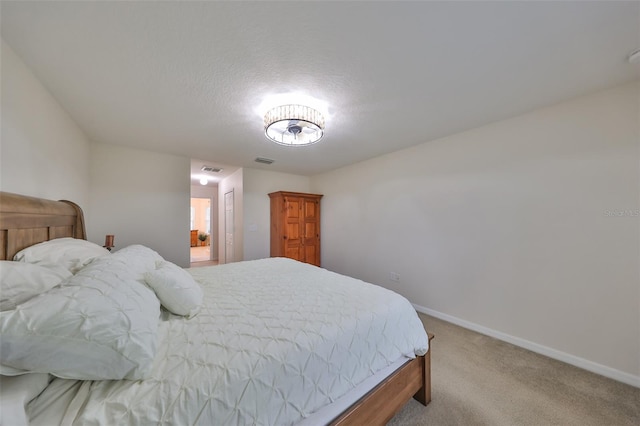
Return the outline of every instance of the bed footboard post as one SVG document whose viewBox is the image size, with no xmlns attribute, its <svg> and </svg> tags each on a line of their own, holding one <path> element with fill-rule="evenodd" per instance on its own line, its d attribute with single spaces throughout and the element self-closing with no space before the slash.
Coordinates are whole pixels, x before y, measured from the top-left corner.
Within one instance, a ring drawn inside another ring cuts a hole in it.
<svg viewBox="0 0 640 426">
<path fill-rule="evenodd" d="M 431 343 L 435 335 L 428 333 L 429 345 L 429 349 L 427 353 L 422 358 L 423 360 L 422 367 L 423 385 L 414 396 L 414 398 L 421 403 L 426 406 L 431 400 Z"/>
</svg>

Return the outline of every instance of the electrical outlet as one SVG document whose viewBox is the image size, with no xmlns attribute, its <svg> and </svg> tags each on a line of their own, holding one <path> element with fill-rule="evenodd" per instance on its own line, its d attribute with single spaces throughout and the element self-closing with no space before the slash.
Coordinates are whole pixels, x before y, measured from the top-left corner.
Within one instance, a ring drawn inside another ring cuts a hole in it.
<svg viewBox="0 0 640 426">
<path fill-rule="evenodd" d="M 389 272 L 389 278 L 391 281 L 398 282 L 400 281 L 400 276 L 398 273 L 394 272 Z"/>
</svg>

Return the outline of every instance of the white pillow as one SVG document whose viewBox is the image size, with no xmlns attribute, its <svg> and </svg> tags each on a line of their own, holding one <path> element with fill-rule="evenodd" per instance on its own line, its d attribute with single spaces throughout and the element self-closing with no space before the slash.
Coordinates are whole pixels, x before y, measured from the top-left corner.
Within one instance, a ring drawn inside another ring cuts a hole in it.
<svg viewBox="0 0 640 426">
<path fill-rule="evenodd" d="M 18 305 L 25 302 L 33 297 L 45 292 L 56 286 L 66 279 L 73 275 L 70 272 L 62 268 L 48 268 L 37 264 L 33 264 L 11 261 L 0 261 L 0 311 L 4 311 L 13 309 Z"/>
<path fill-rule="evenodd" d="M 200 286 L 188 272 L 171 262 L 165 261 L 158 263 L 156 270 L 145 273 L 145 279 L 147 283 L 155 292 L 164 307 L 171 312 L 175 314 L 185 316 L 188 318 L 195 316 L 200 310 L 203 300 L 203 292 Z"/>
<path fill-rule="evenodd" d="M 144 274 L 147 272 L 155 269 L 157 263 L 164 261 L 164 259 L 155 251 L 143 245 L 130 245 L 113 253 L 119 255 L 115 257 L 126 260 L 129 269 L 139 275 L 137 278 L 144 282 Z"/>
<path fill-rule="evenodd" d="M 15 255 L 13 260 L 28 263 L 35 263 L 47 266 L 61 266 L 68 270 L 73 274 L 92 261 L 96 258 L 111 254 L 108 250 L 94 243 L 82 239 L 66 238 L 59 238 L 40 243 L 26 248 L 20 251 Z"/>
<path fill-rule="evenodd" d="M 0 373 L 10 375 L 32 372 L 49 373 L 61 378 L 86 380 L 123 379 L 139 380 L 148 376 L 156 350 L 160 305 L 155 293 L 136 280 L 138 274 L 129 266 L 130 258 L 116 254 L 97 259 L 60 285 L 18 306 L 14 311 L 0 312 L 0 359 L 2 363 Z"/>
</svg>

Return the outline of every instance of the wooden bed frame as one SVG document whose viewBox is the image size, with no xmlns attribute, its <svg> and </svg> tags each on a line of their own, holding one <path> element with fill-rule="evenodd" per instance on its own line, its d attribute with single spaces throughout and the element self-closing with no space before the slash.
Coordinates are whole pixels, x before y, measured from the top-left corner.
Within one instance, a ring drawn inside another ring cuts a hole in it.
<svg viewBox="0 0 640 426">
<path fill-rule="evenodd" d="M 0 260 L 11 260 L 18 251 L 35 244 L 57 238 L 68 237 L 86 239 L 86 234 L 83 213 L 80 207 L 74 203 L 66 200 L 55 201 L 4 192 L 0 192 Z M 332 421 L 330 425 L 384 425 L 413 397 L 426 406 L 431 400 L 430 351 L 424 356 L 420 356 L 408 361 L 391 375 Z M 433 340 L 433 335 L 429 334 L 429 341 Z"/>
</svg>

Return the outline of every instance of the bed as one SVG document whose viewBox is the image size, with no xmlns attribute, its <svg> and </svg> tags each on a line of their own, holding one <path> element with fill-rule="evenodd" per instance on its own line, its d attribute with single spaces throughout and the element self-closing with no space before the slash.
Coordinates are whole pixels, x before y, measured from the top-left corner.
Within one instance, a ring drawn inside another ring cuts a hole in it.
<svg viewBox="0 0 640 426">
<path fill-rule="evenodd" d="M 53 366 L 55 377 L 34 367 L 34 371 L 47 378 L 45 389 L 21 399 L 26 403 L 26 413 L 33 424 L 95 424 L 127 423 L 132 424 L 385 424 L 412 396 L 426 406 L 431 400 L 429 339 L 409 301 L 385 289 L 289 259 L 275 258 L 182 271 L 204 290 L 197 310 L 172 314 L 157 287 L 152 287 L 163 303 L 136 305 L 135 311 L 150 312 L 138 335 L 127 329 L 139 348 L 125 356 L 147 360 L 112 373 L 113 360 L 104 358 L 103 365 L 92 365 L 91 355 L 81 358 L 76 366 Z M 11 260 L 16 254 L 45 241 L 61 242 L 67 239 L 86 240 L 82 210 L 72 202 L 47 200 L 0 192 L 0 259 Z M 158 276 L 159 271 L 141 271 L 146 260 L 160 270 L 161 258 L 149 248 L 131 247 L 100 257 L 80 267 L 65 281 L 92 280 L 101 286 L 106 273 L 128 280 L 122 291 L 132 292 L 123 304 L 152 292 L 139 283 L 141 277 Z M 57 300 L 79 299 L 97 288 L 84 283 L 71 293 L 61 294 Z M 38 296 L 15 308 L 23 317 L 33 311 L 44 296 Z M 74 378 L 75 369 L 84 369 L 97 377 Z M 19 372 L 25 365 L 13 363 L 1 372 Z M 4 317 L 20 318 L 10 310 L 3 313 L 3 328 L 11 322 Z M 2 362 L 14 359 L 3 343 Z M 64 284 L 46 292 L 61 292 L 74 286 Z M 145 342 L 155 339 L 155 347 L 145 353 Z M 83 311 L 79 311 L 85 322 L 98 321 Z M 122 374 L 122 379 L 105 380 L 112 374 Z M 141 260 L 132 265 L 126 264 L 139 255 Z M 149 327 L 157 327 L 155 334 L 147 332 Z M 118 327 L 117 318 L 108 324 Z M 26 334 L 33 334 L 33 323 Z M 3 330 L 3 341 L 10 338 Z"/>
</svg>

